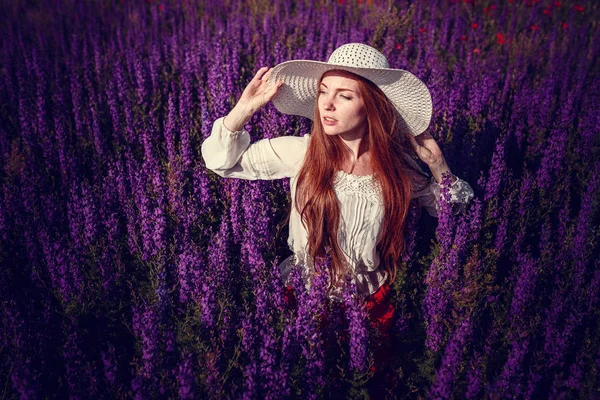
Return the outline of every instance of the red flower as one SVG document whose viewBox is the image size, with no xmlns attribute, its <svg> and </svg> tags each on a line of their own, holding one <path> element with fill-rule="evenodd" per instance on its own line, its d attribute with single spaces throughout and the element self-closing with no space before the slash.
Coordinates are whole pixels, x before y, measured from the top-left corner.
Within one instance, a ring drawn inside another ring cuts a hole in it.
<svg viewBox="0 0 600 400">
<path fill-rule="evenodd" d="M 160 5 L 157 6 L 158 11 L 163 11 L 164 7 L 161 3 Z"/>
<path fill-rule="evenodd" d="M 413 41 L 414 39 L 415 38 L 411 35 L 410 37 L 409 35 L 408 41 L 409 43 Z"/>
<path fill-rule="evenodd" d="M 489 9 L 487 8 L 488 7 L 484 8 L 483 12 L 486 13 L 488 13 Z"/>
<path fill-rule="evenodd" d="M 531 30 L 536 31 L 538 30 L 538 26 L 537 25 L 533 25 L 529 28 L 531 28 Z"/>
<path fill-rule="evenodd" d="M 461 35 L 460 39 L 462 40 L 460 41 L 465 41 L 467 40 L 467 36 L 465 35 Z"/>
<path fill-rule="evenodd" d="M 568 24 L 564 22 L 561 22 L 561 26 L 563 30 L 566 30 L 568 26 Z"/>
<path fill-rule="evenodd" d="M 562 4 L 560 3 L 562 2 L 556 1 L 552 4 L 556 7 L 561 7 Z"/>
<path fill-rule="evenodd" d="M 363 3 L 363 0 L 358 0 L 358 3 L 361 4 Z"/>
<path fill-rule="evenodd" d="M 497 33 L 496 35 L 497 43 L 501 45 L 503 45 L 506 41 L 504 35 L 501 33 Z"/>
<path fill-rule="evenodd" d="M 574 8 L 575 11 L 582 12 L 584 11 L 584 7 L 580 5 L 575 5 Z"/>
<path fill-rule="evenodd" d="M 543 13 L 545 15 L 551 15 L 551 10 L 548 5 L 547 7 L 546 5 L 546 8 L 544 8 Z"/>
<path fill-rule="evenodd" d="M 492 5 L 489 7 L 491 11 L 495 10 L 496 8 L 496 6 L 494 5 Z"/>
<path fill-rule="evenodd" d="M 477 29 L 478 27 L 478 23 L 474 22 L 474 24 L 473 22 L 471 26 L 472 28 L 473 29 Z"/>
<path fill-rule="evenodd" d="M 426 32 L 426 28 L 424 27 L 423 27 L 419 29 L 419 32 L 422 33 Z"/>
<path fill-rule="evenodd" d="M 473 51 L 473 53 L 478 54 L 480 53 L 480 50 L 477 48 L 476 47 Z"/>
<path fill-rule="evenodd" d="M 514 0 L 508 0 L 509 3 L 514 3 Z"/>
<path fill-rule="evenodd" d="M 402 48 L 402 44 L 396 44 L 395 47 L 397 50 L 401 50 Z"/>
<path fill-rule="evenodd" d="M 338 5 L 339 4 L 342 4 L 346 1 L 344 0 L 337 0 Z"/>
</svg>

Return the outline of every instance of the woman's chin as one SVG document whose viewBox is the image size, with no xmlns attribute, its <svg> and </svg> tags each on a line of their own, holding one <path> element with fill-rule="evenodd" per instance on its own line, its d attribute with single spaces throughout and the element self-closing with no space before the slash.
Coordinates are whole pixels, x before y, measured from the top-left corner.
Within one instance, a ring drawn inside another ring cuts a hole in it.
<svg viewBox="0 0 600 400">
<path fill-rule="evenodd" d="M 329 127 L 325 127 L 324 130 L 323 130 L 326 135 L 331 136 L 335 136 L 339 134 L 340 132 L 336 129 L 332 129 Z"/>
</svg>

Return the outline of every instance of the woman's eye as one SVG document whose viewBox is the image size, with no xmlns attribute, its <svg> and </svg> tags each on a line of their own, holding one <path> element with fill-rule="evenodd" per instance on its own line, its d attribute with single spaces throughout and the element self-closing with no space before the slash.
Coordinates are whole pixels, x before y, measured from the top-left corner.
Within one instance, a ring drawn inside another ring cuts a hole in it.
<svg viewBox="0 0 600 400">
<path fill-rule="evenodd" d="M 345 99 L 349 100 L 352 98 L 342 95 L 340 96 L 343 97 Z"/>
</svg>

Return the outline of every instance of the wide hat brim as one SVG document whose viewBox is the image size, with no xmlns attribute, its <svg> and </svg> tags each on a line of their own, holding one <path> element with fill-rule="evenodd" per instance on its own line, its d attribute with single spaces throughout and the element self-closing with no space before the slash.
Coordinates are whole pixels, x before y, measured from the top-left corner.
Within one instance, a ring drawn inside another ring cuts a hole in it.
<svg viewBox="0 0 600 400">
<path fill-rule="evenodd" d="M 382 68 L 368 68 L 339 65 L 310 60 L 292 60 L 276 65 L 271 71 L 269 79 L 269 86 L 279 81 L 284 83 L 272 100 L 277 110 L 285 114 L 297 115 L 313 119 L 318 89 L 317 85 L 322 75 L 328 71 L 335 70 L 342 70 L 354 73 L 369 80 L 379 87 L 395 107 L 406 124 L 406 128 L 413 136 L 417 136 L 426 130 L 430 123 L 432 112 L 432 101 L 430 93 L 426 85 L 418 78 L 408 71 L 400 69 Z"/>
</svg>

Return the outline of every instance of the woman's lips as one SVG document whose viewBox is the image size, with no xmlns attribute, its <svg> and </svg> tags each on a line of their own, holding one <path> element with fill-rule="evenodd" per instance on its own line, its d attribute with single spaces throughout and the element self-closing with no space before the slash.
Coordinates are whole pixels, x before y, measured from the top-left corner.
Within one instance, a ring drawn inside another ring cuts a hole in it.
<svg viewBox="0 0 600 400">
<path fill-rule="evenodd" d="M 329 117 L 323 117 L 323 123 L 326 125 L 335 125 L 337 122 L 338 121 L 334 119 Z"/>
</svg>

